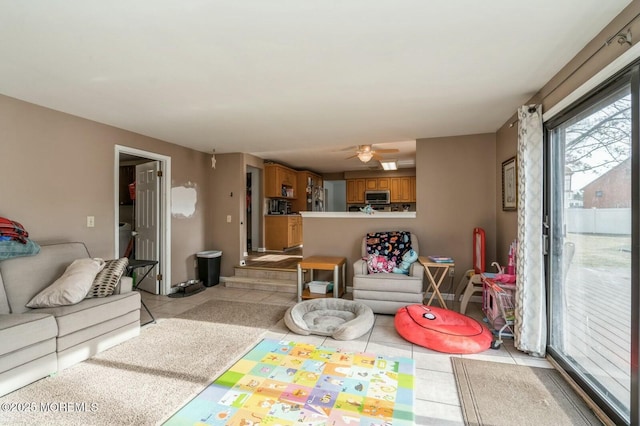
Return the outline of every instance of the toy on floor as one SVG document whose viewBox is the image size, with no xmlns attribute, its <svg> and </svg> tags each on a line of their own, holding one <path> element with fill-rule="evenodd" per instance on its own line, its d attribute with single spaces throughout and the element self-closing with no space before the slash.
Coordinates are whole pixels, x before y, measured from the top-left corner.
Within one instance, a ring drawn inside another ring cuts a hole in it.
<svg viewBox="0 0 640 426">
<path fill-rule="evenodd" d="M 486 326 L 471 318 L 457 312 L 441 308 L 415 304 L 400 308 L 396 313 L 394 322 L 397 332 L 405 339 L 411 342 L 427 348 L 441 352 L 455 354 L 468 354 L 481 352 L 490 348 L 493 336 Z"/>
</svg>

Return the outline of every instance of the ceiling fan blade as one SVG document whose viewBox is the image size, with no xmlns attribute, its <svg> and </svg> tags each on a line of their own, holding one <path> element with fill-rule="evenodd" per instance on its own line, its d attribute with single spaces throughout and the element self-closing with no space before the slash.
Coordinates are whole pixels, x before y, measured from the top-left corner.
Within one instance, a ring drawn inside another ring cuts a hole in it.
<svg viewBox="0 0 640 426">
<path fill-rule="evenodd" d="M 373 152 L 372 154 L 372 158 L 375 160 L 379 161 L 383 160 L 383 157 L 379 155 L 378 154 L 377 152 Z"/>
<path fill-rule="evenodd" d="M 357 154 L 353 154 L 355 155 L 352 155 L 348 157 L 345 158 L 345 160 L 357 157 Z"/>
<path fill-rule="evenodd" d="M 399 149 L 376 149 L 375 152 L 380 153 L 394 153 L 399 152 Z"/>
</svg>

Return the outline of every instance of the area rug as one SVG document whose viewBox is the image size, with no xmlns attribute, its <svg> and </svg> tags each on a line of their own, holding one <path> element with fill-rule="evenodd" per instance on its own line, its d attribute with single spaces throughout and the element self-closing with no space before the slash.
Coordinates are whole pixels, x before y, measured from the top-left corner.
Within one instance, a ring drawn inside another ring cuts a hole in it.
<svg viewBox="0 0 640 426">
<path fill-rule="evenodd" d="M 283 318 L 287 306 L 213 300 L 202 304 L 172 319 L 160 319 L 157 324 L 144 327 L 139 336 L 103 352 L 56 375 L 41 380 L 0 398 L 0 406 L 12 408 L 0 412 L 0 425 L 153 425 L 165 420 L 196 395 L 257 343 L 265 332 Z"/>
<path fill-rule="evenodd" d="M 508 426 L 517 425 L 597 425 L 602 424 L 586 404 L 571 388 L 556 370 L 552 369 L 531 367 L 503 363 L 482 361 L 462 358 L 451 358 L 464 418 L 466 425 Z"/>
<path fill-rule="evenodd" d="M 404 426 L 414 425 L 413 403 L 414 397 L 414 363 L 412 359 L 397 357 L 384 357 L 369 353 L 353 353 L 315 345 L 286 341 L 263 340 L 201 393 L 167 421 L 164 425 L 225 425 L 229 426 L 252 425 L 318 425 L 385 425 Z"/>
</svg>

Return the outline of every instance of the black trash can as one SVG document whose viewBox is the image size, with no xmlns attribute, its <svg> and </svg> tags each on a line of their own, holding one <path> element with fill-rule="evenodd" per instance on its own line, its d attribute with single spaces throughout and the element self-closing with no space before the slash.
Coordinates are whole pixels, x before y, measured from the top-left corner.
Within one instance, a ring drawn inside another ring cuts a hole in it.
<svg viewBox="0 0 640 426">
<path fill-rule="evenodd" d="M 222 253 L 221 251 L 212 250 L 212 251 L 197 252 L 198 268 L 198 277 L 207 288 L 218 284 L 220 275 L 220 265 Z"/>
</svg>

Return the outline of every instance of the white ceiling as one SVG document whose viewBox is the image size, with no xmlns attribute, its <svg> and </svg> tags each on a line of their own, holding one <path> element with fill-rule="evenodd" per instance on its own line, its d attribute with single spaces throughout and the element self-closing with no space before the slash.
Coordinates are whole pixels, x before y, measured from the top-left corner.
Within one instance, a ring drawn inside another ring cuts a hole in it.
<svg viewBox="0 0 640 426">
<path fill-rule="evenodd" d="M 494 132 L 631 1 L 627 0 L 545 0 L 527 1 L 501 0 L 345 0 L 338 2 L 311 0 L 139 0 L 135 1 L 5 0 L 0 2 L 0 88 L 2 94 L 206 152 L 245 152 L 322 172 L 353 170 L 361 166 L 358 160 L 343 160 L 360 144 L 376 144 L 374 148 L 387 148 L 399 140 L 404 151 L 418 138 Z"/>
</svg>

